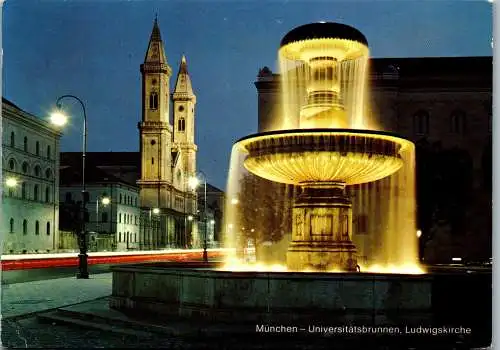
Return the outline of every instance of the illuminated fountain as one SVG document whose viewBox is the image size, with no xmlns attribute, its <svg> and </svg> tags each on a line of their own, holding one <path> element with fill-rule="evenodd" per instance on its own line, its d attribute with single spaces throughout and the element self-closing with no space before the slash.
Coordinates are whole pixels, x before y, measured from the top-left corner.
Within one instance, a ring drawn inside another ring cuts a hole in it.
<svg viewBox="0 0 500 350">
<path fill-rule="evenodd" d="M 365 76 L 357 77 L 349 76 L 349 68 L 360 62 L 365 64 L 369 52 L 366 38 L 358 30 L 342 24 L 332 23 L 314 23 L 295 28 L 281 40 L 280 57 L 282 62 L 285 105 L 294 107 L 284 110 L 289 116 L 278 130 L 248 136 L 238 141 L 235 148 L 245 153 L 244 167 L 253 174 L 275 182 L 299 186 L 303 189 L 293 205 L 292 240 L 289 245 L 287 255 L 287 270 L 339 271 L 355 271 L 357 267 L 356 248 L 352 241 L 352 203 L 345 190 L 347 185 L 358 185 L 376 181 L 388 177 L 402 168 L 403 164 L 402 154 L 414 147 L 411 142 L 395 135 L 378 131 L 359 129 L 363 124 L 363 85 L 355 82 L 365 80 Z"/>
<path fill-rule="evenodd" d="M 351 62 L 360 59 L 366 62 L 368 51 L 365 37 L 353 27 L 332 23 L 315 23 L 296 28 L 285 36 L 281 44 L 280 54 L 291 62 L 289 69 L 281 72 L 290 83 L 284 90 L 284 95 L 301 104 L 290 104 L 283 126 L 273 131 L 248 136 L 238 141 L 233 148 L 231 167 L 244 155 L 244 168 L 257 176 L 279 183 L 299 186 L 303 189 L 295 200 L 292 211 L 292 240 L 288 247 L 285 266 L 259 266 L 204 263 L 176 266 L 167 263 L 143 264 L 113 267 L 113 289 L 109 304 L 113 309 L 144 314 L 178 315 L 236 322 L 315 320 L 343 322 L 355 321 L 364 324 L 383 324 L 399 322 L 422 324 L 429 316 L 431 308 L 432 280 L 428 275 L 374 271 L 367 273 L 353 273 L 357 267 L 356 248 L 352 240 L 352 205 L 345 186 L 371 183 L 401 173 L 402 168 L 414 164 L 405 160 L 404 153 L 413 150 L 413 144 L 395 135 L 379 131 L 363 129 L 360 87 L 352 88 L 342 73 Z M 230 208 L 235 187 L 237 176 L 233 176 L 228 189 Z M 231 229 L 233 220 L 225 223 Z"/>
</svg>

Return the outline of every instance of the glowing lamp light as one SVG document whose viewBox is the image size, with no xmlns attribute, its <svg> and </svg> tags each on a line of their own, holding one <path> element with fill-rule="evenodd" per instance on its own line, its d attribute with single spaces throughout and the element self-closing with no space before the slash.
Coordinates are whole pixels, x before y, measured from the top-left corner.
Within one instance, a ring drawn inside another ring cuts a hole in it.
<svg viewBox="0 0 500 350">
<path fill-rule="evenodd" d="M 215 224 L 215 220 L 212 219 L 210 222 L 210 224 L 214 225 Z"/>
<path fill-rule="evenodd" d="M 193 216 L 191 215 L 190 215 L 186 218 L 190 221 L 194 220 L 193 219 Z"/>
<path fill-rule="evenodd" d="M 462 261 L 462 258 L 458 257 L 454 257 L 453 259 L 452 257 L 452 261 L 458 262 Z"/>
<path fill-rule="evenodd" d="M 193 176 L 188 179 L 188 185 L 192 190 L 196 189 L 199 185 L 200 184 L 200 180 L 196 177 Z"/>
<path fill-rule="evenodd" d="M 56 111 L 52 113 L 50 117 L 50 120 L 53 125 L 59 126 L 63 126 L 67 123 L 68 119 L 68 118 L 65 114 L 60 111 Z"/>
<path fill-rule="evenodd" d="M 235 205 L 239 203 L 239 200 L 236 198 L 232 198 L 231 200 L 231 204 Z"/>
<path fill-rule="evenodd" d="M 8 178 L 6 181 L 6 186 L 8 187 L 12 187 L 10 188 L 17 186 L 17 180 L 14 178 Z"/>
<path fill-rule="evenodd" d="M 421 230 L 417 230 L 416 234 L 418 238 L 420 238 L 422 234 L 422 231 Z"/>
<path fill-rule="evenodd" d="M 101 201 L 103 205 L 109 205 L 110 203 L 110 199 L 107 197 L 103 197 Z"/>
<path fill-rule="evenodd" d="M 153 214 L 159 214 L 160 213 L 160 209 L 159 208 L 155 208 L 152 210 Z"/>
</svg>

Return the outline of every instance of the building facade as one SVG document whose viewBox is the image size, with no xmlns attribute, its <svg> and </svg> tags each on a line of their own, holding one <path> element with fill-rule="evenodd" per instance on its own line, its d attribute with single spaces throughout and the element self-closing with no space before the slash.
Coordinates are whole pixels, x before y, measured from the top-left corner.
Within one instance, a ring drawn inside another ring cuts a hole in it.
<svg viewBox="0 0 500 350">
<path fill-rule="evenodd" d="M 199 241 L 195 220 L 188 220 L 189 216 L 197 215 L 196 192 L 188 187 L 189 178 L 196 175 L 196 157 L 197 147 L 194 141 L 195 134 L 195 109 L 196 101 L 187 67 L 187 62 L 184 55 L 181 60 L 174 89 L 170 92 L 170 81 L 172 70 L 168 63 L 157 20 L 155 19 L 144 61 L 140 67 L 142 78 L 142 119 L 138 124 L 140 143 L 141 165 L 140 177 L 137 183 L 140 191 L 141 225 L 144 229 L 141 233 L 141 241 L 150 242 L 155 229 L 160 236 L 155 238 L 160 246 L 166 246 L 172 241 L 185 246 L 190 246 Z"/>
<path fill-rule="evenodd" d="M 139 202 L 139 189 L 135 183 L 113 175 L 109 164 L 103 167 L 109 171 L 103 170 L 94 164 L 98 157 L 99 153 L 91 154 L 86 171 L 86 190 L 90 196 L 86 208 L 87 212 L 86 229 L 88 236 L 89 247 L 91 251 L 123 251 L 139 249 L 139 221 L 140 217 Z M 81 157 L 81 153 L 63 153 L 61 158 L 63 163 L 60 172 L 60 229 L 64 231 L 77 232 L 74 226 L 74 218 L 82 201 L 81 186 L 80 166 L 76 164 Z M 68 249 L 60 245 L 60 249 Z"/>
<path fill-rule="evenodd" d="M 439 57 L 433 58 L 383 58 L 370 60 L 369 83 L 370 88 L 366 113 L 372 117 L 379 130 L 394 132 L 437 153 L 461 153 L 465 163 L 470 160 L 472 183 L 468 190 L 457 188 L 455 192 L 464 192 L 463 201 L 460 205 L 465 209 L 457 215 L 464 218 L 462 225 L 453 225 L 435 217 L 429 230 L 435 232 L 429 240 L 425 255 L 429 260 L 437 262 L 448 262 L 455 256 L 473 260 L 491 257 L 491 152 L 492 98 L 492 57 Z M 258 93 L 259 132 L 275 130 L 280 124 L 282 107 L 279 75 L 265 67 L 260 70 L 255 83 Z M 365 221 L 370 219 L 369 213 L 360 213 L 353 220 L 354 240 L 358 247 L 361 261 L 366 261 L 371 254 L 371 234 L 365 228 L 371 226 Z M 431 196 L 438 196 L 439 185 Z M 416 205 L 423 207 L 420 198 Z M 458 235 L 452 231 L 464 231 Z M 417 192 L 425 190 L 422 186 Z M 448 178 L 453 179 L 452 173 Z M 443 174 L 434 174 L 438 177 Z"/>
<path fill-rule="evenodd" d="M 51 252 L 57 250 L 59 213 L 59 154 L 61 133 L 45 121 L 24 111 L 6 99 L 2 99 L 2 216 L 0 222 L 3 246 L 3 254 L 18 253 Z"/>
</svg>

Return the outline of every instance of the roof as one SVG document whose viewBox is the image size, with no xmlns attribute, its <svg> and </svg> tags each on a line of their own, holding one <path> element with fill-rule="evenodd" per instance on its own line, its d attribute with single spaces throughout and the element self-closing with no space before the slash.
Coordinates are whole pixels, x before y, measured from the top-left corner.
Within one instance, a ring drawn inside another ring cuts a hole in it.
<svg viewBox="0 0 500 350">
<path fill-rule="evenodd" d="M 141 161 L 141 157 L 139 152 L 86 152 L 86 160 L 87 164 L 97 166 L 132 166 L 140 169 Z M 76 165 L 81 163 L 82 152 L 61 152 L 60 157 L 60 165 L 65 166 Z"/>
<path fill-rule="evenodd" d="M 9 100 L 4 97 L 2 97 L 2 103 L 4 103 L 13 107 L 19 110 L 23 110 L 22 109 Z"/>
<path fill-rule="evenodd" d="M 281 41 L 280 46 L 281 47 L 291 43 L 305 40 L 327 38 L 332 38 L 345 39 L 359 42 L 367 46 L 368 44 L 366 37 L 361 32 L 355 28 L 344 24 L 331 22 L 318 22 L 316 23 L 311 23 L 300 26 L 293 29 L 285 35 Z"/>
<path fill-rule="evenodd" d="M 125 181 L 124 180 L 94 166 L 89 166 L 88 167 L 86 163 L 85 176 L 85 181 L 87 184 L 98 183 L 121 183 L 133 186 L 137 186 L 134 184 L 132 184 Z M 60 170 L 60 186 L 69 186 L 81 183 L 82 181 L 81 170 L 81 166 L 69 166 L 67 167 L 62 167 Z"/>
<path fill-rule="evenodd" d="M 411 77 L 434 76 L 454 76 L 454 77 L 467 75 L 474 76 L 478 75 L 492 78 L 493 68 L 493 60 L 492 56 L 472 56 L 470 57 L 430 57 L 408 58 L 371 58 L 370 62 L 372 73 L 389 73 L 391 70 L 398 73 L 400 78 Z"/>
</svg>

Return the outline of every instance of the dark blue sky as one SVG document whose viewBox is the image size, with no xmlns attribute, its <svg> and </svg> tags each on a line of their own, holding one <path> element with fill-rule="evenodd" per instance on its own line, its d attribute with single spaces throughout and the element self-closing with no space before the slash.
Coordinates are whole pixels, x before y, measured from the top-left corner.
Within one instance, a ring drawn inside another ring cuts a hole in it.
<svg viewBox="0 0 500 350">
<path fill-rule="evenodd" d="M 139 66 L 143 61 L 156 11 L 168 60 L 176 75 L 182 53 L 186 55 L 197 99 L 197 122 L 198 166 L 214 185 L 224 189 L 232 142 L 257 130 L 257 102 L 254 82 L 259 68 L 267 64 L 274 70 L 279 42 L 284 34 L 296 26 L 315 21 L 337 21 L 351 25 L 362 31 L 368 39 L 372 57 L 474 56 L 491 55 L 492 12 L 491 5 L 485 1 L 334 1 L 182 1 L 49 1 L 7 0 L 3 7 L 3 44 L 4 56 L 3 95 L 22 108 L 41 117 L 47 117 L 58 96 L 71 93 L 83 99 L 86 105 L 89 125 L 89 151 L 138 151 L 137 123 L 141 117 L 141 91 Z M 66 130 L 62 140 L 62 151 L 81 151 L 81 123 L 77 118 Z M 80 107 L 68 100 L 65 104 L 73 114 L 81 114 Z"/>
</svg>

